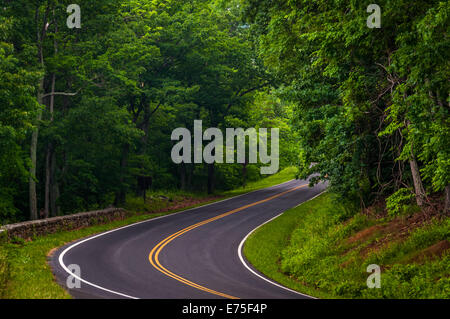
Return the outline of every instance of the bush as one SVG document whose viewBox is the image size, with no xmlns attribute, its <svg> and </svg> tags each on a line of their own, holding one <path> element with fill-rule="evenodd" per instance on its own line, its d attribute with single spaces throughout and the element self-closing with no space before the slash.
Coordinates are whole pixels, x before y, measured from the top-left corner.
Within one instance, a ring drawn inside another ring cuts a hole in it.
<svg viewBox="0 0 450 319">
<path fill-rule="evenodd" d="M 3 187 L 0 183 L 0 225 L 5 224 L 11 223 L 16 221 L 16 216 L 18 211 L 16 207 L 15 209 L 13 197 L 7 189 L 1 188 Z"/>
<path fill-rule="evenodd" d="M 397 216 L 404 212 L 408 212 L 411 211 L 411 207 L 412 201 L 415 196 L 410 188 L 401 188 L 386 199 L 386 205 L 388 212 L 390 216 Z"/>
<path fill-rule="evenodd" d="M 428 262 L 423 265 L 413 264 L 396 264 L 390 269 L 381 275 L 381 289 L 367 289 L 363 291 L 363 297 L 368 298 L 439 298 L 448 299 L 450 296 L 450 278 L 444 274 L 448 274 L 450 270 L 450 255 L 446 254 L 440 259 L 434 261 Z"/>
<path fill-rule="evenodd" d="M 392 232 L 381 236 L 373 226 L 386 226 L 386 218 L 375 220 L 363 214 L 355 214 L 349 219 L 343 220 L 347 215 L 344 208 L 334 202 L 330 193 L 326 193 L 317 198 L 288 211 L 278 218 L 260 228 L 250 236 L 245 245 L 244 252 L 249 261 L 261 272 L 291 288 L 314 296 L 330 298 L 450 298 L 450 254 L 448 250 L 443 252 L 442 257 L 426 259 L 416 262 L 418 256 L 422 256 L 424 250 L 450 237 L 450 219 L 435 218 L 432 222 L 410 231 L 407 238 L 398 241 Z M 378 264 L 381 268 L 381 289 L 369 289 L 366 284 L 369 275 L 366 270 L 368 264 Z M 388 239 L 384 244 L 378 245 L 378 240 Z M 369 231 L 360 233 L 363 229 Z"/>
</svg>

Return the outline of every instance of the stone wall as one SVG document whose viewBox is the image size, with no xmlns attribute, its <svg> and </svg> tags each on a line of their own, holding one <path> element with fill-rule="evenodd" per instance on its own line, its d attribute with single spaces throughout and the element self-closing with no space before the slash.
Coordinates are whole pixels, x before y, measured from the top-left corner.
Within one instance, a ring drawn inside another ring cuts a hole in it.
<svg viewBox="0 0 450 319">
<path fill-rule="evenodd" d="M 53 233 L 64 230 L 71 230 L 79 228 L 123 219 L 131 214 L 122 208 L 109 208 L 102 210 L 79 213 L 70 215 L 54 217 L 50 218 L 24 222 L 2 226 L 0 229 L 0 235 L 6 235 L 9 239 L 16 238 L 29 239 L 34 237 Z"/>
</svg>

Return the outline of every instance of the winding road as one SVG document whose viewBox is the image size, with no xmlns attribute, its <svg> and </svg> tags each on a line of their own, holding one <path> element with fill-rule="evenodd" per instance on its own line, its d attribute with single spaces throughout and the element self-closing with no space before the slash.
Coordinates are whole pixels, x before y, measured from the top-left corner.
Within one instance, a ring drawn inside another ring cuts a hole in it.
<svg viewBox="0 0 450 319">
<path fill-rule="evenodd" d="M 50 264 L 58 282 L 66 288 L 74 298 L 119 298 L 176 299 L 241 298 L 247 299 L 310 298 L 269 280 L 256 271 L 243 257 L 242 248 L 246 236 L 259 226 L 285 211 L 317 195 L 325 189 L 324 184 L 310 188 L 307 181 L 293 180 L 285 183 L 181 212 L 140 222 L 73 242 L 58 249 L 51 257 Z M 72 263 L 80 266 L 80 276 L 71 275 L 81 281 L 80 288 L 69 289 L 66 285 Z"/>
</svg>

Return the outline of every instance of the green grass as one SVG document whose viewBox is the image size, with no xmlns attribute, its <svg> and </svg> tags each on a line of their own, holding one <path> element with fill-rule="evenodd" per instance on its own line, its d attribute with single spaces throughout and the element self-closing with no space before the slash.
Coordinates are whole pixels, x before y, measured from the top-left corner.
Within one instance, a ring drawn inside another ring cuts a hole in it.
<svg viewBox="0 0 450 319">
<path fill-rule="evenodd" d="M 137 197 L 129 194 L 126 199 L 126 203 L 123 208 L 127 210 L 133 212 L 144 212 L 155 211 L 167 208 L 171 206 L 174 202 L 178 202 L 186 199 L 196 200 L 194 199 L 203 200 L 211 197 L 211 202 L 218 199 L 212 199 L 212 196 L 209 196 L 205 193 L 194 193 L 186 191 L 174 190 L 160 190 L 158 191 L 151 191 L 147 192 L 146 196 L 146 200 L 144 203 L 143 197 Z"/>
<path fill-rule="evenodd" d="M 111 223 L 84 228 L 79 230 L 60 232 L 36 238 L 32 241 L 15 244 L 16 243 L 7 243 L 0 246 L 1 254 L 7 258 L 7 263 L 9 270 L 9 277 L 2 292 L 2 298 L 24 299 L 35 298 L 43 299 L 50 298 L 70 298 L 70 295 L 55 282 L 53 275 L 47 261 L 47 255 L 53 248 L 61 246 L 74 240 L 137 222 L 160 216 L 166 214 L 141 215 L 136 215 L 121 221 L 116 221 Z"/>
<path fill-rule="evenodd" d="M 350 219 L 345 209 L 333 202 L 330 194 L 326 193 L 314 199 L 286 212 L 280 217 L 256 230 L 247 240 L 244 247 L 244 255 L 259 271 L 288 287 L 319 298 L 450 298 L 450 254 L 444 254 L 442 258 L 433 259 L 420 264 L 410 262 L 410 258 L 426 248 L 440 241 L 450 238 L 450 222 L 449 218 L 434 222 L 412 231 L 406 240 L 391 242 L 378 250 L 371 251 L 366 255 L 360 253 L 363 249 L 381 239 L 376 233 L 370 238 L 355 244 L 348 244 L 347 239 L 352 235 L 375 224 L 384 224 L 387 220 L 372 220 L 358 213 Z M 366 271 L 368 264 L 380 264 L 382 271 L 380 289 L 369 289 L 365 283 L 369 275 Z"/>
<path fill-rule="evenodd" d="M 320 297 L 331 297 L 331 295 L 305 285 L 301 282 L 291 276 L 280 271 L 280 263 L 282 259 L 282 251 L 289 243 L 292 235 L 297 228 L 303 224 L 303 218 L 307 215 L 326 213 L 328 209 L 332 208 L 322 195 L 317 198 L 307 202 L 298 207 L 287 211 L 281 216 L 269 223 L 257 229 L 247 240 L 244 245 L 244 255 L 252 265 L 264 274 L 285 286 L 309 295 Z M 308 224 L 312 227 L 318 227 L 314 233 L 319 230 L 320 225 Z M 321 216 L 317 216 L 317 220 L 326 220 Z M 315 238 L 317 240 L 321 238 L 316 235 Z"/>
<path fill-rule="evenodd" d="M 0 299 L 4 298 L 4 296 L 6 289 L 6 285 L 8 281 L 10 274 L 10 265 L 8 261 L 7 249 L 0 249 Z M 0 248 L 2 248 L 1 245 Z"/>
<path fill-rule="evenodd" d="M 244 189 L 244 187 L 240 187 L 230 191 L 224 192 L 223 195 L 228 196 L 234 196 L 256 190 L 268 187 L 282 183 L 296 178 L 298 171 L 297 167 L 289 167 L 284 169 L 278 173 L 261 179 L 260 180 L 248 183 Z"/>
<path fill-rule="evenodd" d="M 148 200 L 145 204 L 141 198 L 128 197 L 126 209 L 137 213 L 132 216 L 123 220 L 71 231 L 65 231 L 35 238 L 31 241 L 4 242 L 0 244 L 0 298 L 22 299 L 35 298 L 44 299 L 51 298 L 64 299 L 71 296 L 60 286 L 56 282 L 47 261 L 49 252 L 53 249 L 75 240 L 137 222 L 176 212 L 177 211 L 203 205 L 229 197 L 278 184 L 289 180 L 295 177 L 296 169 L 288 168 L 276 174 L 257 182 L 249 184 L 245 189 L 240 189 L 222 194 L 213 198 L 204 195 L 178 191 L 156 192 L 149 192 Z M 184 208 L 156 214 L 142 214 L 138 212 L 146 212 L 166 208 L 174 201 L 182 200 L 184 198 L 199 199 L 206 198 L 211 200 Z"/>
<path fill-rule="evenodd" d="M 144 204 L 143 198 L 130 195 L 127 196 L 126 206 L 123 207 L 129 211 L 138 212 L 144 212 L 168 207 L 173 201 L 178 201 L 184 198 L 197 199 L 203 199 L 209 196 L 205 193 L 194 193 L 186 191 L 176 190 L 160 190 L 156 191 L 151 191 L 147 193 L 147 200 Z M 251 182 L 246 185 L 246 187 L 241 187 L 228 191 L 217 193 L 211 197 L 219 197 L 221 198 L 212 199 L 211 202 L 243 194 L 260 189 L 266 188 L 272 186 L 286 182 L 296 178 L 298 171 L 297 167 L 288 167 L 277 173 L 278 174 L 269 175 L 257 181 Z"/>
</svg>

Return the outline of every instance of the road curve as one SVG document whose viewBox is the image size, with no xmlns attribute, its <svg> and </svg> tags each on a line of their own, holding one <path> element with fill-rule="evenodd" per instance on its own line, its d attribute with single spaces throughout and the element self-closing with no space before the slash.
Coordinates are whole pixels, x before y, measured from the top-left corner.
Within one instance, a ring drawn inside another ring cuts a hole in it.
<svg viewBox="0 0 450 319">
<path fill-rule="evenodd" d="M 312 188 L 308 187 L 307 181 L 293 180 L 285 183 L 204 206 L 134 224 L 76 241 L 60 248 L 51 256 L 50 264 L 57 280 L 63 286 L 76 298 L 125 298 L 170 299 L 240 298 L 249 299 L 308 298 L 308 297 L 285 288 L 263 277 L 245 261 L 240 252 L 244 238 L 255 228 L 285 211 L 315 196 L 324 190 L 325 185 L 318 185 Z M 81 271 L 79 276 L 73 275 L 81 281 L 80 288 L 68 288 L 66 284 L 72 264 L 78 265 Z"/>
</svg>

